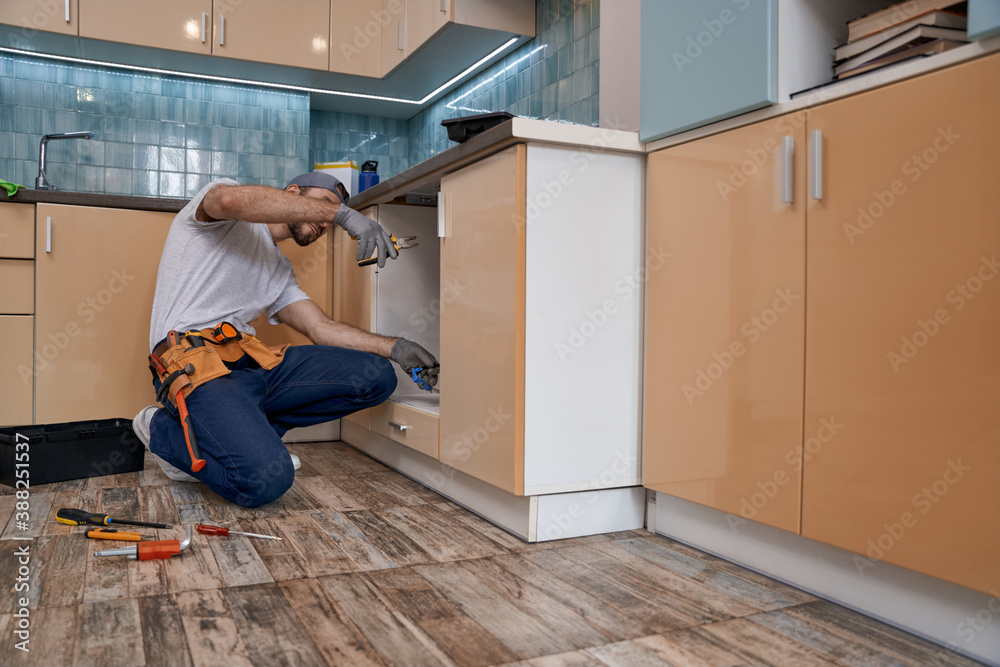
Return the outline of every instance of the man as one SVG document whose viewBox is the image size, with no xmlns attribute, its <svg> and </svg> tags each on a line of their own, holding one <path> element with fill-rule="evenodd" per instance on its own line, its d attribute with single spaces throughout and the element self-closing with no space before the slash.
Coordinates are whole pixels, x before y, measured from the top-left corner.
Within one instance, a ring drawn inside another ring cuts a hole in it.
<svg viewBox="0 0 1000 667">
<path fill-rule="evenodd" d="M 438 364 L 434 356 L 412 341 L 372 334 L 332 320 L 299 288 L 290 264 L 275 244 L 289 237 L 302 246 L 313 243 L 337 223 L 358 241 L 358 260 L 376 253 L 379 267 L 398 254 L 386 232 L 378 224 L 346 206 L 347 192 L 335 177 L 315 172 L 296 177 L 284 190 L 260 186 L 242 186 L 226 178 L 207 184 L 173 219 L 159 266 L 150 326 L 150 349 L 160 349 L 170 330 L 183 332 L 213 328 L 226 321 L 245 334 L 255 333 L 248 323 L 264 311 L 272 323 L 285 323 L 309 337 L 316 345 L 288 347 L 279 363 L 268 371 L 247 355 L 225 365 L 231 372 L 201 384 L 187 394 L 186 402 L 205 467 L 187 474 L 193 468 L 175 403 L 164 399 L 165 407 L 147 406 L 134 419 L 134 429 L 172 480 L 202 481 L 225 499 L 250 508 L 278 499 L 292 484 L 296 465 L 280 438 L 288 429 L 326 422 L 383 402 L 397 386 L 390 358 L 409 374 L 414 367 L 428 384 L 437 384 Z"/>
</svg>

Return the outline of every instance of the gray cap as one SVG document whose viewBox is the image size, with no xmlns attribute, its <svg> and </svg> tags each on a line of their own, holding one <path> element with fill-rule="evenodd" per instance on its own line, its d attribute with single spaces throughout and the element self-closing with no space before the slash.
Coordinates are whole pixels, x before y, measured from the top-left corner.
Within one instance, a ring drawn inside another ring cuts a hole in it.
<svg viewBox="0 0 1000 667">
<path fill-rule="evenodd" d="M 328 173 L 320 172 L 309 172 L 295 177 L 290 181 L 288 185 L 296 185 L 301 188 L 309 187 L 313 187 L 326 189 L 336 194 L 343 204 L 351 196 L 345 186 L 336 178 Z"/>
</svg>

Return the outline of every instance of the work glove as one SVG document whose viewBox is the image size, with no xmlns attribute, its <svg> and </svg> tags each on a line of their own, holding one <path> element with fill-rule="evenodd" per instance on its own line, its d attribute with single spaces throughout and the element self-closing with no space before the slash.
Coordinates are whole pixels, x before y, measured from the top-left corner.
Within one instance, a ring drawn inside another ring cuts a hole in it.
<svg viewBox="0 0 1000 667">
<path fill-rule="evenodd" d="M 343 228 L 351 237 L 356 239 L 358 243 L 357 254 L 357 261 L 361 261 L 370 257 L 373 251 L 377 251 L 377 263 L 379 267 L 384 267 L 387 256 L 393 260 L 398 256 L 398 252 L 391 240 L 390 236 L 379 224 L 345 205 L 341 205 L 332 221 Z"/>
<path fill-rule="evenodd" d="M 412 376 L 412 368 L 422 368 L 417 373 L 418 377 L 431 386 L 435 386 L 438 380 L 439 364 L 433 355 L 417 343 L 403 338 L 398 338 L 391 351 L 391 360 L 398 364 L 407 374 Z"/>
</svg>

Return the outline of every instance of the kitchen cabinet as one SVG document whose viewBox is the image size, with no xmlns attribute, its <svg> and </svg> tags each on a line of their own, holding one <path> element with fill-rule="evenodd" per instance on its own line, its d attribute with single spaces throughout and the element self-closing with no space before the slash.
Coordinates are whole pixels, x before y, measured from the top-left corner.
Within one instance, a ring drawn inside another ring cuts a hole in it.
<svg viewBox="0 0 1000 667">
<path fill-rule="evenodd" d="M 212 53 L 216 56 L 328 71 L 330 63 L 329 46 L 330 40 L 331 0 L 284 0 L 279 7 L 268 0 L 243 0 L 237 4 L 224 0 L 214 0 L 213 44 Z"/>
<path fill-rule="evenodd" d="M 308 246 L 299 246 L 291 238 L 278 243 L 281 253 L 289 259 L 300 287 L 323 311 L 329 317 L 333 315 L 333 237 L 330 231 Z M 309 338 L 285 324 L 274 325 L 269 323 L 265 313 L 250 323 L 256 331 L 256 336 L 269 345 L 279 345 L 288 343 L 298 345 L 313 343 Z"/>
<path fill-rule="evenodd" d="M 803 394 L 802 382 L 805 309 L 805 129 L 780 117 L 653 153 L 648 158 L 648 247 L 666 259 L 649 258 L 647 290 L 643 481 L 648 488 L 794 532 L 799 530 Z"/>
<path fill-rule="evenodd" d="M 517 496 L 628 486 L 638 481 L 638 462 L 640 378 L 641 290 L 631 279 L 642 265 L 640 225 L 642 159 L 632 155 L 594 153 L 527 143 L 515 146 L 442 177 L 439 205 L 441 216 L 441 285 L 453 287 L 440 306 L 441 355 L 440 462 Z M 618 220 L 610 244 L 605 221 Z M 616 197 L 594 198 L 596 191 L 614 192 Z"/>
<path fill-rule="evenodd" d="M 149 325 L 158 264 L 173 213 L 47 204 L 36 205 L 36 290 L 34 379 L 35 383 L 35 423 L 51 423 L 109 418 L 130 418 L 155 399 L 147 366 Z"/>
<path fill-rule="evenodd" d="M 408 56 L 406 27 L 407 5 L 406 0 L 382 0 L 382 25 L 381 70 L 383 78 L 397 67 Z"/>
<path fill-rule="evenodd" d="M 640 84 L 640 140 L 648 142 L 779 102 L 788 102 L 795 93 L 831 82 L 830 53 L 836 46 L 847 41 L 847 21 L 887 6 L 883 0 L 711 0 L 694 3 L 683 0 L 663 0 L 642 4 Z"/>
<path fill-rule="evenodd" d="M 382 76 L 382 46 L 384 29 L 381 22 L 382 0 L 333 0 L 331 8 L 331 31 L 329 71 L 378 78 Z"/>
<path fill-rule="evenodd" d="M 411 52 L 416 50 L 452 21 L 452 0 L 406 0 L 406 45 Z"/>
<path fill-rule="evenodd" d="M 4 352 L 0 357 L 0 426 L 14 426 L 31 424 L 34 379 L 31 373 L 34 337 L 34 266 L 34 205 L 3 203 L 0 207 L 0 284 L 3 288 L 0 292 L 0 338 L 3 342 Z"/>
<path fill-rule="evenodd" d="M 212 0 L 173 0 L 168 3 L 151 0 L 85 0 L 80 13 L 80 36 L 98 39 L 193 53 L 212 54 Z"/>
<path fill-rule="evenodd" d="M 995 121 L 1000 114 L 1000 55 L 993 55 L 810 110 L 807 129 L 823 133 L 822 200 L 810 199 L 808 213 L 805 409 L 807 448 L 803 476 L 802 535 L 865 555 L 867 562 L 886 561 L 988 593 L 1000 586 L 1000 353 L 1000 283 L 997 256 L 1000 250 L 1000 193 L 996 186 L 1000 130 Z M 816 428 L 823 420 L 838 425 L 829 442 L 820 442 Z"/>
<path fill-rule="evenodd" d="M 34 317 L 29 316 L 0 315 L 0 338 L 4 346 L 4 353 L 0 358 L 0 427 L 32 424 L 33 378 L 32 372 L 33 336 Z"/>
<path fill-rule="evenodd" d="M 18 40 L 29 41 L 34 31 L 38 30 L 73 35 L 78 35 L 79 0 L 52 0 L 48 2 L 40 2 L 36 0 L 5 0 L 0 5 L 0 23 L 16 26 L 23 29 L 21 34 L 14 33 L 7 36 L 10 46 L 19 47 Z"/>
<path fill-rule="evenodd" d="M 1000 428 L 995 407 L 1000 403 L 1000 312 L 997 308 L 1000 195 L 994 186 L 1000 133 L 992 121 L 1000 110 L 1000 55 L 991 55 L 916 78 L 650 154 L 649 243 L 674 253 L 663 271 L 650 271 L 647 319 L 644 482 L 650 488 L 855 552 L 859 570 L 883 561 L 987 593 L 1000 586 Z M 783 160 L 782 141 L 794 138 L 794 156 Z M 794 165 L 790 189 L 782 188 L 788 162 Z"/>
</svg>

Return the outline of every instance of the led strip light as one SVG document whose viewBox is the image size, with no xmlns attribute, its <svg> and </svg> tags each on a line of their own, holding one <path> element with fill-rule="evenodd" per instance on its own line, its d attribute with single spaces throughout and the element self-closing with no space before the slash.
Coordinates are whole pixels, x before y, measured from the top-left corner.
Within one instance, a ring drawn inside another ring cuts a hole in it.
<svg viewBox="0 0 1000 667">
<path fill-rule="evenodd" d="M 72 57 L 41 53 L 7 47 L 0 47 L 0 52 L 59 61 L 154 74 L 158 74 L 218 82 L 256 86 L 274 89 L 368 99 L 415 105 L 421 105 L 457 83 L 516 42 L 518 38 L 514 37 L 466 69 L 419 100 L 412 100 L 383 96 L 283 84 L 185 72 Z"/>
</svg>

